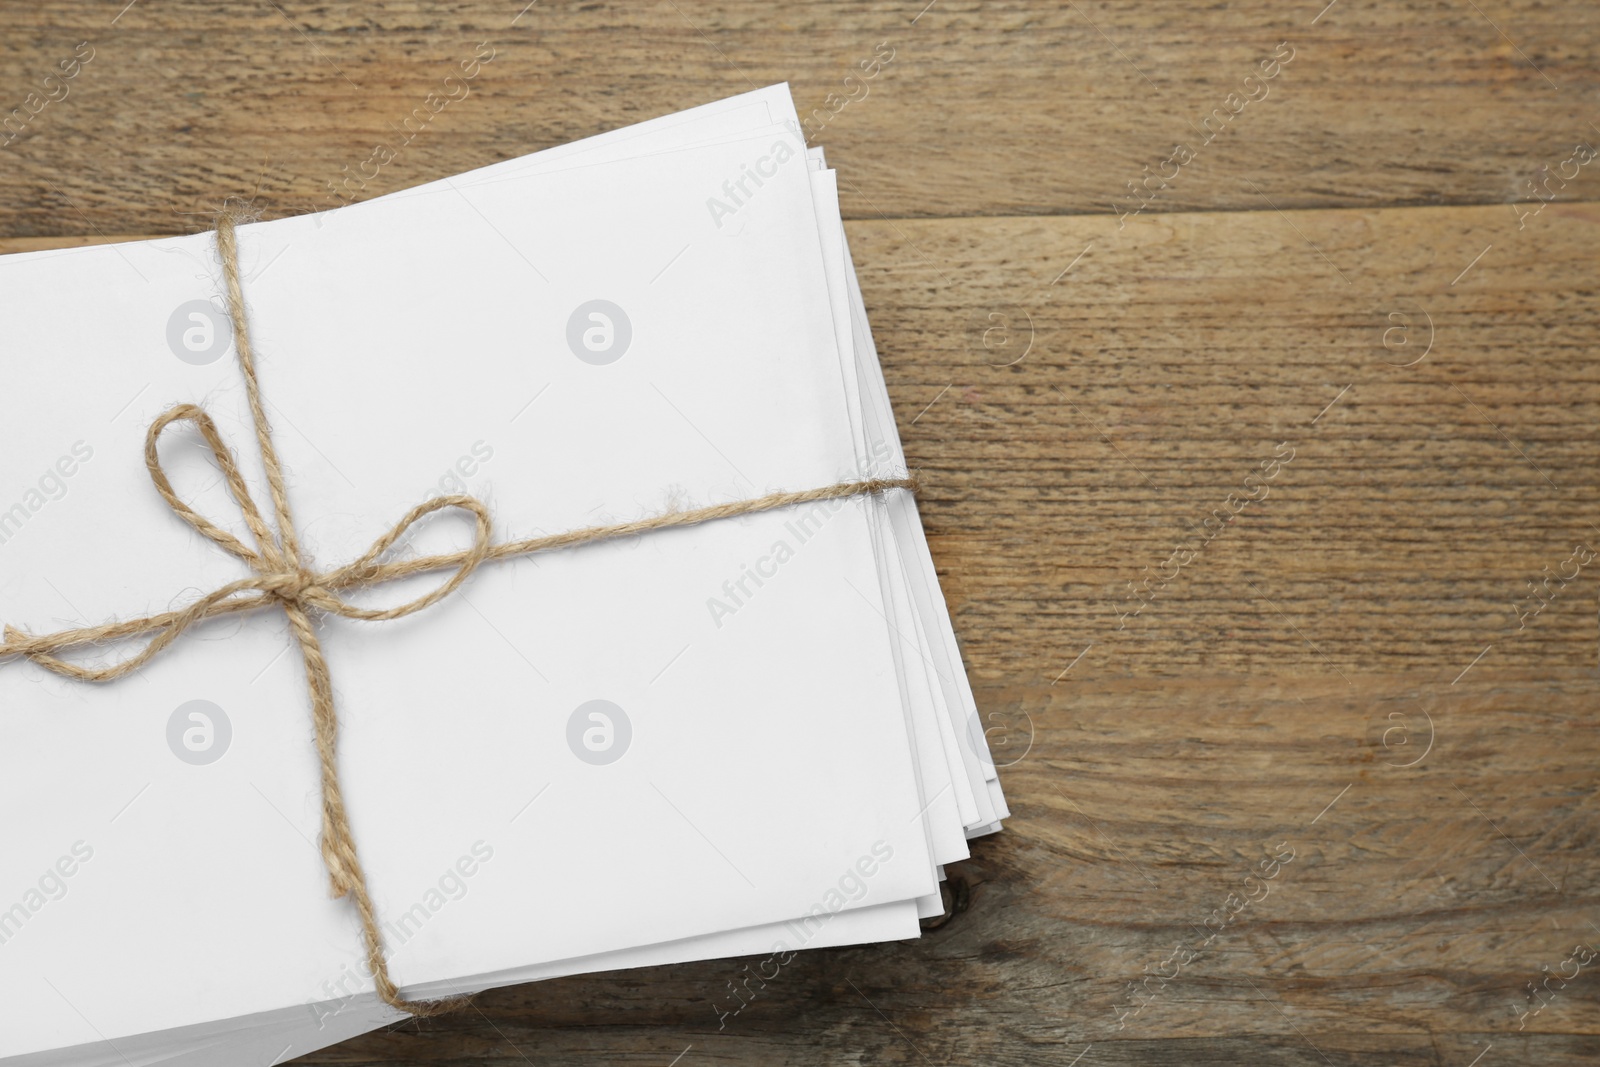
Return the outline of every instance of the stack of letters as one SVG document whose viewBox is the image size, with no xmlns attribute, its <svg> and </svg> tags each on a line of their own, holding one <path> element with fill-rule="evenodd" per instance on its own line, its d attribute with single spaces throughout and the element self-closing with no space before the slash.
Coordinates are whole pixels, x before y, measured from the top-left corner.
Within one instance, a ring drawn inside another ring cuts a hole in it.
<svg viewBox="0 0 1600 1067">
<path fill-rule="evenodd" d="M 940 906 L 941 869 L 1008 816 L 910 489 L 882 488 L 485 563 L 452 596 L 399 621 L 316 618 L 339 709 L 338 775 L 390 973 L 408 999 L 444 998 L 556 976 L 738 955 L 770 978 L 803 949 L 913 938 Z M 471 495 L 485 504 L 500 542 L 908 473 L 841 222 L 834 171 L 803 141 L 787 86 L 776 86 L 337 210 L 238 227 L 238 264 L 265 405 L 306 557 L 323 569 L 360 558 L 377 535 L 428 497 Z M 120 680 L 99 684 L 57 674 L 22 654 L 0 660 L 0 809 L 7 813 L 0 863 L 0 1064 L 31 1065 L 274 1064 L 404 1017 L 377 994 L 357 908 L 331 896 L 321 843 L 324 795 L 300 649 L 282 610 L 210 617 Z M 270 515 L 215 234 L 0 257 L 7 335 L 0 412 L 0 623 L 35 635 L 178 609 L 251 571 L 175 516 L 146 471 L 146 430 L 176 402 L 205 408 Z M 250 541 L 240 506 L 199 434 L 179 425 L 160 438 L 159 458 L 178 496 L 228 534 Z M 472 526 L 446 510 L 412 526 L 384 558 L 460 550 Z M 347 594 L 377 607 L 438 586 L 436 573 Z M 69 656 L 100 667 L 139 649 L 116 640 Z M 708 989 L 708 1027 L 741 1001 Z"/>
</svg>

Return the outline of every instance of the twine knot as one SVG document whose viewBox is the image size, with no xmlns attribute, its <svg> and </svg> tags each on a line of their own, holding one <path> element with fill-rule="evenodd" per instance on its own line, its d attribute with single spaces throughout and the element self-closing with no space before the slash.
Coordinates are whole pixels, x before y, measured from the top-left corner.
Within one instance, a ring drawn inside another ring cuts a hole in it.
<svg viewBox="0 0 1600 1067">
<path fill-rule="evenodd" d="M 309 592 L 314 590 L 320 593 L 327 592 L 317 585 L 317 576 L 303 569 L 266 576 L 264 580 L 263 589 L 286 603 L 305 603 Z"/>
</svg>

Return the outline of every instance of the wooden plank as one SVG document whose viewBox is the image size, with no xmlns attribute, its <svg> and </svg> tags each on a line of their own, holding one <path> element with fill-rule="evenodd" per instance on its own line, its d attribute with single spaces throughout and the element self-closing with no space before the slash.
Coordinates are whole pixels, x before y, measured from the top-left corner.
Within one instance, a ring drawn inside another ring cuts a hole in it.
<svg viewBox="0 0 1600 1067">
<path fill-rule="evenodd" d="M 351 176 L 360 196 L 387 192 L 776 81 L 790 80 L 814 142 L 828 146 L 842 166 L 844 206 L 852 217 L 1027 215 L 1131 210 L 1130 182 L 1141 184 L 1153 211 L 1505 202 L 1532 196 L 1595 199 L 1593 174 L 1548 178 L 1580 142 L 1600 137 L 1587 104 L 1600 80 L 1600 33 L 1586 0 L 1298 4 L 1251 0 L 1211 6 L 1126 0 L 772 4 L 759 0 L 640 4 L 559 2 L 212 5 L 198 0 L 73 1 L 11 7 L 0 46 L 0 117 L 24 109 L 0 140 L 0 232 L 13 236 L 197 230 L 225 196 L 250 197 L 271 217 L 336 204 L 330 185 Z M 410 136 L 396 131 L 433 93 L 454 96 Z M 93 53 L 70 81 L 45 80 L 83 44 Z M 470 83 L 446 83 L 482 46 L 490 56 Z M 396 147 L 392 162 L 365 165 L 379 143 Z M 1274 78 L 1246 82 L 1276 52 Z"/>
<path fill-rule="evenodd" d="M 910 455 L 925 468 L 927 524 L 974 676 L 986 681 L 1051 680 L 1093 642 L 1074 674 L 1312 672 L 1338 678 L 1425 667 L 1451 679 L 1481 655 L 1489 666 L 1594 667 L 1598 651 L 1591 552 L 1597 550 L 1600 378 L 1590 351 L 1599 316 L 1592 280 L 1597 214 L 1594 205 L 1553 206 L 1522 232 L 1504 207 L 1205 214 L 1142 218 L 1119 230 L 1115 218 L 857 223 L 852 242 Z"/>
</svg>

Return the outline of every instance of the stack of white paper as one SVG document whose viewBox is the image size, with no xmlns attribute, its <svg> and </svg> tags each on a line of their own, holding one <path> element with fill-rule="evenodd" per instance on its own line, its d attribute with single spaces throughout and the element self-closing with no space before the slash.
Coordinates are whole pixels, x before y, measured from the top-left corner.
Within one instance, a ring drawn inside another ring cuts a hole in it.
<svg viewBox="0 0 1600 1067">
<path fill-rule="evenodd" d="M 938 907 L 940 870 L 1007 815 L 911 493 L 897 489 L 484 565 L 457 595 L 400 622 L 319 621 L 338 696 L 342 787 L 387 944 L 389 969 L 409 998 L 439 997 L 581 972 L 758 953 L 768 977 L 799 949 L 910 938 Z M 802 140 L 788 88 L 776 86 L 337 211 L 240 227 L 241 266 L 263 387 L 306 551 L 323 567 L 356 559 L 380 532 L 429 494 L 471 493 L 490 505 L 499 541 L 644 517 L 664 511 L 907 472 L 844 236 L 834 174 Z M 209 620 L 124 681 L 93 686 L 15 659 L 0 665 L 0 809 L 8 814 L 0 858 L 0 1064 L 263 1064 L 291 1058 L 399 1018 L 374 995 L 354 909 L 329 895 L 320 851 L 319 777 L 300 659 L 281 611 Z M 170 609 L 249 572 L 174 517 L 149 484 L 142 451 L 147 425 L 179 400 L 204 405 L 233 444 L 253 486 L 264 481 L 224 307 L 214 235 L 0 257 L 7 340 L 0 417 L 0 621 L 34 634 Z M 180 496 L 242 538 L 246 529 L 207 452 L 175 430 L 161 449 Z M 402 548 L 417 553 L 461 546 L 463 524 L 439 516 Z M 437 584 L 435 576 L 357 595 L 384 604 Z M 731 992 L 707 1016 L 738 1009 Z"/>
</svg>

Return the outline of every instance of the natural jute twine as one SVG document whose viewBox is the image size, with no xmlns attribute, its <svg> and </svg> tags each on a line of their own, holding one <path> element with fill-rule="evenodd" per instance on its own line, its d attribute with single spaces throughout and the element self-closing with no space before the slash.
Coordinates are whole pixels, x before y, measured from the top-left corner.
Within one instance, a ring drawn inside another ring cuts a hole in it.
<svg viewBox="0 0 1600 1067">
<path fill-rule="evenodd" d="M 371 621 L 398 619 L 430 607 L 458 589 L 481 563 L 831 499 L 916 487 L 913 479 L 868 479 L 797 492 L 785 492 L 617 524 L 498 544 L 492 541 L 490 510 L 473 496 L 436 497 L 413 508 L 354 562 L 326 571 L 315 571 L 305 558 L 296 533 L 284 477 L 262 401 L 241 287 L 234 217 L 223 216 L 216 229 L 236 347 L 275 515 L 273 527 L 265 521 L 239 470 L 234 454 L 205 410 L 191 404 L 179 404 L 152 422 L 145 440 L 145 465 L 165 503 L 189 526 L 244 562 L 255 576 L 228 583 L 179 610 L 37 636 L 6 626 L 0 660 L 22 656 L 55 673 L 92 683 L 122 678 L 159 654 L 189 628 L 208 618 L 277 607 L 283 610 L 303 655 L 321 769 L 322 805 L 321 849 L 335 897 L 351 897 L 360 916 L 369 967 L 379 995 L 386 1003 L 419 1017 L 458 1008 L 465 998 L 428 1002 L 404 1000 L 389 974 L 383 940 L 341 792 L 337 762 L 338 721 L 330 672 L 312 618 L 317 613 Z M 254 550 L 189 507 L 175 493 L 161 465 L 156 444 L 165 428 L 180 421 L 194 424 L 209 445 L 256 544 Z M 458 552 L 393 561 L 379 560 L 418 520 L 443 509 L 460 509 L 475 518 L 473 546 Z M 453 569 L 449 579 L 427 594 L 393 608 L 373 610 L 352 605 L 339 594 L 420 573 Z M 107 667 L 86 667 L 60 659 L 58 653 L 144 635 L 150 638 L 136 654 Z"/>
</svg>

